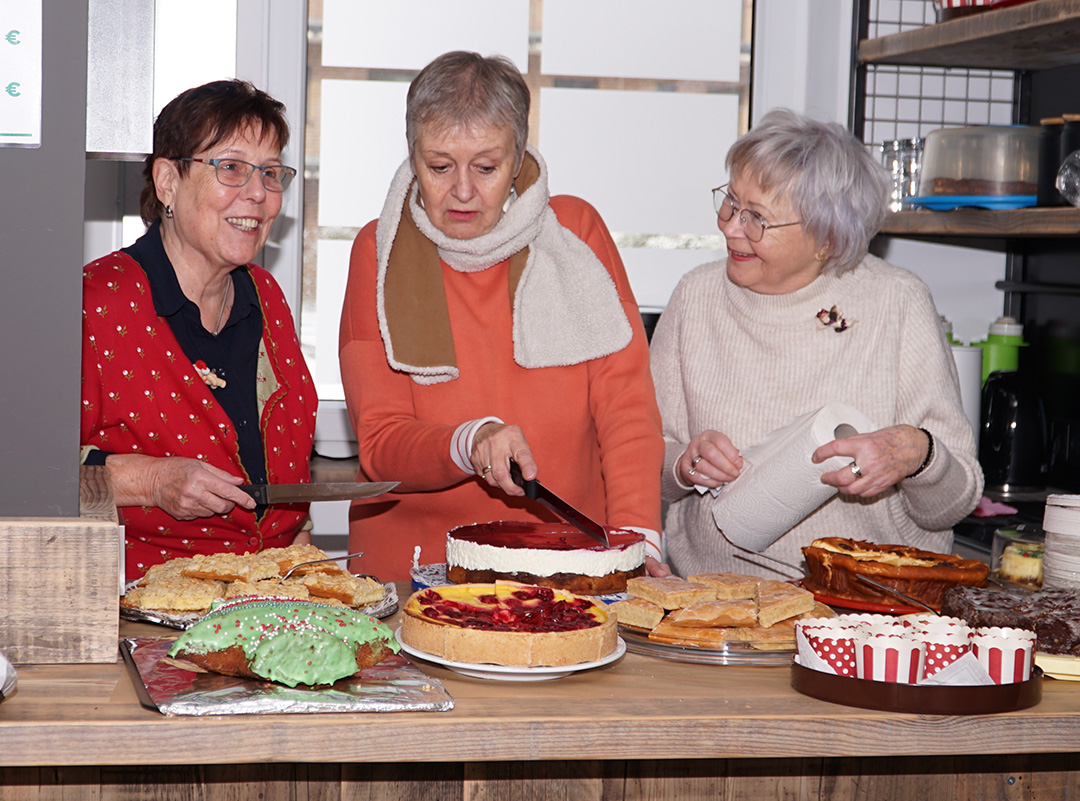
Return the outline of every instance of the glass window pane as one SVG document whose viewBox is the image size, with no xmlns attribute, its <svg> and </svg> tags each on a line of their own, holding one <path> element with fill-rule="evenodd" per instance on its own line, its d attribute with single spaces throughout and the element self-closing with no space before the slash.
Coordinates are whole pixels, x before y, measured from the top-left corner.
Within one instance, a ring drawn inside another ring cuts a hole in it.
<svg viewBox="0 0 1080 801">
<path fill-rule="evenodd" d="M 739 82 L 742 0 L 681 0 L 677 2 L 657 2 L 653 0 L 620 0 L 617 14 L 609 4 L 577 0 L 545 0 L 543 7 L 543 34 L 542 67 L 545 73 L 555 75 L 578 75 Z"/>
<path fill-rule="evenodd" d="M 540 150 L 548 162 L 552 194 L 575 194 L 595 205 L 613 232 L 716 234 L 717 228 L 709 189 L 725 182 L 723 164 L 727 150 L 738 135 L 738 96 L 688 93 L 610 91 L 550 88 L 541 90 Z"/>
<path fill-rule="evenodd" d="M 529 0 L 409 0 L 405 2 L 389 2 L 385 0 L 324 0 L 322 61 L 324 66 L 419 70 L 439 54 L 452 50 L 471 50 L 485 54 L 500 53 L 509 57 L 525 71 L 528 63 Z"/>
<path fill-rule="evenodd" d="M 350 226 L 358 229 L 380 214 L 387 189 L 395 172 L 407 154 L 404 117 L 407 82 L 324 80 L 321 87 L 321 115 L 318 196 L 318 221 L 320 226 Z"/>
</svg>

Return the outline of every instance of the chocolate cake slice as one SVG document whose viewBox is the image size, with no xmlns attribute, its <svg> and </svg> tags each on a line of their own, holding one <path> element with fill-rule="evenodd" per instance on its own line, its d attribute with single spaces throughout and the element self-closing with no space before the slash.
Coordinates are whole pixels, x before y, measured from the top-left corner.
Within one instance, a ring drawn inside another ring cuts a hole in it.
<svg viewBox="0 0 1080 801">
<path fill-rule="evenodd" d="M 1080 589 L 1047 589 L 1037 592 L 1022 590 L 1002 590 L 968 587 L 954 587 L 944 595 L 941 614 L 963 619 L 972 627 L 1010 627 L 1034 631 L 1036 635 L 1036 650 L 1049 654 L 1080 656 Z"/>
</svg>

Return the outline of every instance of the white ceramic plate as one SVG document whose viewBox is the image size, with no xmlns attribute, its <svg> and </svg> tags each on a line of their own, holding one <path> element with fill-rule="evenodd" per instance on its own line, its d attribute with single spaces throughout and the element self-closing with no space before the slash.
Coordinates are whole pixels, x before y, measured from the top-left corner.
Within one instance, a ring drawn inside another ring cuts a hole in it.
<svg viewBox="0 0 1080 801">
<path fill-rule="evenodd" d="M 399 628 L 394 632 L 402 649 L 410 655 L 448 668 L 463 675 L 476 678 L 504 681 L 533 682 L 557 679 L 582 671 L 609 664 L 621 658 L 626 653 L 626 645 L 622 638 L 618 638 L 616 648 L 601 660 L 564 666 L 510 666 L 482 663 L 467 663 L 448 660 L 434 654 L 414 648 L 402 642 Z"/>
</svg>

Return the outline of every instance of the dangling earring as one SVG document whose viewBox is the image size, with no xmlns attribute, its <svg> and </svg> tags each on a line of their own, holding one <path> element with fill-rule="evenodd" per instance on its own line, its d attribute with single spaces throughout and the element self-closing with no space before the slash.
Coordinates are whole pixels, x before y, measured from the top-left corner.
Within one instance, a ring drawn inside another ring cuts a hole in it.
<svg viewBox="0 0 1080 801">
<path fill-rule="evenodd" d="M 503 208 L 504 213 L 509 210 L 510 207 L 517 198 L 516 187 L 512 184 L 508 197 L 504 203 Z"/>
<path fill-rule="evenodd" d="M 164 208 L 164 213 L 166 218 L 173 219 L 174 215 L 171 205 L 166 205 Z"/>
</svg>

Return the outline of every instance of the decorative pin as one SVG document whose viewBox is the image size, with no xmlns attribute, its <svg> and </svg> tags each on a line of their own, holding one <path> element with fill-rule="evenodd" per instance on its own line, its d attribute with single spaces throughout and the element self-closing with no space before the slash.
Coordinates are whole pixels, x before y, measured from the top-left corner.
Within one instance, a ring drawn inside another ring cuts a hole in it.
<svg viewBox="0 0 1080 801">
<path fill-rule="evenodd" d="M 849 323 L 842 315 L 837 306 L 833 305 L 830 309 L 821 309 L 817 314 L 817 319 L 825 326 L 832 329 L 835 333 L 840 333 L 852 327 L 856 321 L 854 319 Z"/>
<path fill-rule="evenodd" d="M 218 376 L 215 371 L 210 369 L 203 360 L 198 360 L 192 365 L 200 376 L 204 383 L 213 389 L 226 387 L 226 381 Z"/>
</svg>

